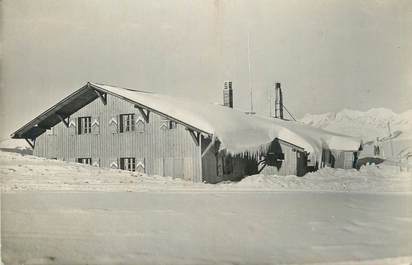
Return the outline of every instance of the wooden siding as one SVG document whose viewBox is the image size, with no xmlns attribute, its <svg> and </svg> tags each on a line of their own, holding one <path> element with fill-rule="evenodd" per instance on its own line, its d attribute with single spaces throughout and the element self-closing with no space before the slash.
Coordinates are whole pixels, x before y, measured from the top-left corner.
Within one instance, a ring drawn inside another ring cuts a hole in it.
<svg viewBox="0 0 412 265">
<path fill-rule="evenodd" d="M 136 157 L 136 165 L 140 162 L 144 164 L 145 173 L 166 176 L 180 177 L 188 180 L 201 181 L 201 170 L 200 147 L 196 145 L 186 128 L 179 124 L 175 129 L 169 129 L 162 127 L 165 118 L 150 112 L 149 123 L 144 122 L 144 130 L 140 120 L 144 120 L 139 111 L 134 105 L 119 98 L 108 95 L 106 107 L 98 98 L 70 116 L 70 127 L 66 128 L 62 122 L 52 128 L 53 134 L 44 133 L 36 139 L 36 145 L 34 149 L 34 155 L 49 158 L 54 158 L 74 162 L 80 157 L 91 157 L 94 164 L 97 160 L 101 167 L 119 166 L 119 157 Z M 135 113 L 135 119 L 138 123 L 135 131 L 119 133 L 114 123 L 119 123 L 119 114 Z M 92 134 L 77 135 L 78 117 L 92 116 Z"/>
</svg>

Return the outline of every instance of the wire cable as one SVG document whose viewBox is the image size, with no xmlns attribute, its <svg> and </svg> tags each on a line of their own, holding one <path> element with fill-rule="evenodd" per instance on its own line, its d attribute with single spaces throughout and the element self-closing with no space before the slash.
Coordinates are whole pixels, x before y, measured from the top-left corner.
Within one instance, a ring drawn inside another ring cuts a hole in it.
<svg viewBox="0 0 412 265">
<path fill-rule="evenodd" d="M 288 110 L 284 104 L 283 107 L 294 121 L 297 121 L 294 117 Z"/>
</svg>

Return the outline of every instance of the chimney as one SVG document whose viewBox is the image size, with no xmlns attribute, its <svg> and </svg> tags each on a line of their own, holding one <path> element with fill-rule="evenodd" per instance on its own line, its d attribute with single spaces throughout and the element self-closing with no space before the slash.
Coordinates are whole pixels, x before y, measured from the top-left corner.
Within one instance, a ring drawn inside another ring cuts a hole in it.
<svg viewBox="0 0 412 265">
<path fill-rule="evenodd" d="M 230 81 L 226 81 L 224 82 L 223 95 L 223 105 L 227 107 L 233 108 L 233 95 L 232 82 Z"/>
<path fill-rule="evenodd" d="M 283 98 L 282 94 L 281 85 L 280 83 L 275 83 L 275 118 L 278 118 L 283 119 Z"/>
</svg>

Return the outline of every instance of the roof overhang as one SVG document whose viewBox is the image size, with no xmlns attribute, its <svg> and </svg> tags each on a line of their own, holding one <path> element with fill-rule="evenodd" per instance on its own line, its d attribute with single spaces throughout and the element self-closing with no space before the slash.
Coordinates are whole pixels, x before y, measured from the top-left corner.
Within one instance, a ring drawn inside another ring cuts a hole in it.
<svg viewBox="0 0 412 265">
<path fill-rule="evenodd" d="M 23 126 L 11 135 L 12 138 L 18 138 L 35 139 L 46 131 L 57 124 L 62 121 L 61 118 L 66 118 L 80 109 L 91 102 L 95 100 L 98 96 L 88 84 L 87 84 L 71 94 Z"/>
<path fill-rule="evenodd" d="M 120 98 L 133 104 L 137 107 L 142 108 L 174 121 L 182 125 L 191 130 L 201 132 L 199 133 L 211 134 L 208 132 L 204 131 L 173 117 L 147 106 L 142 102 L 137 102 L 112 92 L 101 87 L 99 85 L 88 82 L 88 83 L 59 102 L 23 126 L 12 134 L 11 133 L 11 138 L 18 139 L 29 139 L 33 140 L 54 126 L 61 122 L 80 109 L 102 96 L 102 93 L 111 95 Z"/>
</svg>

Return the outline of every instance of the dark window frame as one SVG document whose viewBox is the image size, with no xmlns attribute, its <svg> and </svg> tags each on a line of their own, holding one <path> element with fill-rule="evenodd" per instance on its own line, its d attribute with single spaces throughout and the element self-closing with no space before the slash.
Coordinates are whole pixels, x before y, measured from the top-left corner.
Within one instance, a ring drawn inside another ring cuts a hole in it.
<svg viewBox="0 0 412 265">
<path fill-rule="evenodd" d="M 85 164 L 88 165 L 92 165 L 92 158 L 90 157 L 80 157 L 82 158 L 77 158 L 77 163 Z"/>
<path fill-rule="evenodd" d="M 169 120 L 169 129 L 177 129 L 177 122 L 172 120 Z"/>
<path fill-rule="evenodd" d="M 92 128 L 91 123 L 92 125 L 91 116 L 84 116 L 82 117 L 78 117 L 78 132 L 77 130 L 78 135 L 91 134 Z"/>
<path fill-rule="evenodd" d="M 130 172 L 135 172 L 136 170 L 136 158 L 134 157 L 121 157 L 120 160 L 120 169 L 125 170 L 132 171 Z"/>
<path fill-rule="evenodd" d="M 129 132 L 135 131 L 135 114 L 133 113 L 128 113 L 126 114 L 120 114 L 119 117 L 119 131 L 120 133 Z"/>
</svg>

